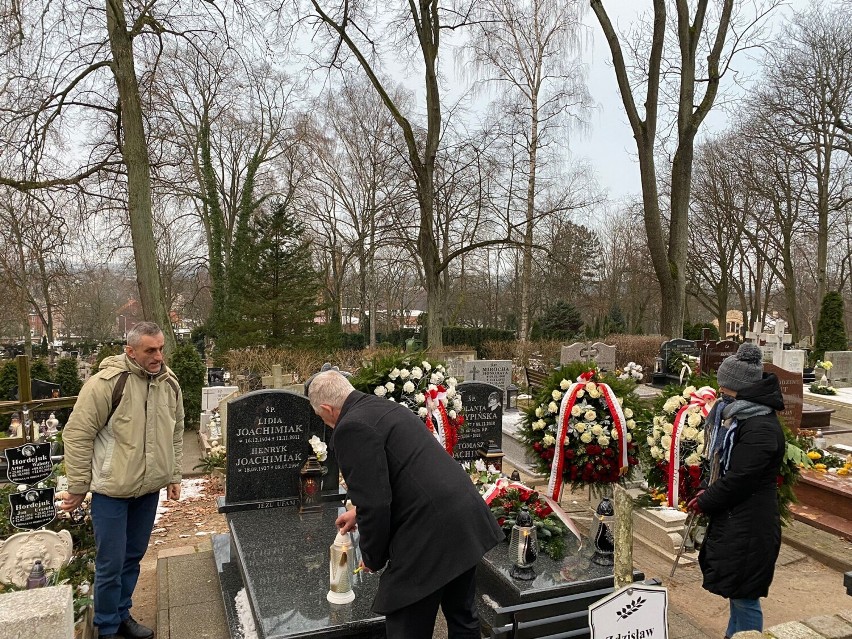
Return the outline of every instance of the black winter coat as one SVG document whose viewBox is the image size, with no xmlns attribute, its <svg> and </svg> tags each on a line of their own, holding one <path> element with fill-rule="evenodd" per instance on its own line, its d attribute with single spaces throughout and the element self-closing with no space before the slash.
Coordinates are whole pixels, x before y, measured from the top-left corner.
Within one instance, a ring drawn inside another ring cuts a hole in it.
<svg viewBox="0 0 852 639">
<path fill-rule="evenodd" d="M 465 471 L 441 446 L 419 418 L 407 408 L 386 399 L 354 391 L 345 401 L 334 430 L 332 445 L 350 497 L 356 508 L 362 558 L 369 569 L 379 570 L 386 564 L 372 609 L 379 614 L 387 614 L 422 599 L 477 565 L 483 555 L 504 538 L 504 534 Z"/>
<path fill-rule="evenodd" d="M 738 422 L 728 471 L 699 497 L 698 505 L 710 518 L 707 533 L 699 555 L 699 561 L 703 574 L 703 587 L 710 592 L 732 599 L 756 599 L 767 596 L 781 544 L 781 529 L 778 500 L 777 481 L 786 446 L 784 435 L 776 414 L 751 417 Z M 779 382 L 775 375 L 765 373 L 761 381 L 737 394 L 737 398 L 769 406 L 776 411 L 784 408 Z"/>
</svg>

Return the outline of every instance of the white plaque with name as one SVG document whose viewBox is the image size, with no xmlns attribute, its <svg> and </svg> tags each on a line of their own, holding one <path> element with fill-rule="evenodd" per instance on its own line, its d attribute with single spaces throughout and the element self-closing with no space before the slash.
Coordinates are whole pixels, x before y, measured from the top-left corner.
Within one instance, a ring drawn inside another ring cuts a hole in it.
<svg viewBox="0 0 852 639">
<path fill-rule="evenodd" d="M 591 639 L 667 639 L 668 628 L 667 617 L 667 591 L 664 587 L 635 584 L 620 590 L 589 606 L 589 622 L 591 630 Z"/>
<path fill-rule="evenodd" d="M 202 411 L 209 411 L 218 406 L 220 401 L 240 389 L 236 386 L 210 386 L 202 388 Z"/>
</svg>

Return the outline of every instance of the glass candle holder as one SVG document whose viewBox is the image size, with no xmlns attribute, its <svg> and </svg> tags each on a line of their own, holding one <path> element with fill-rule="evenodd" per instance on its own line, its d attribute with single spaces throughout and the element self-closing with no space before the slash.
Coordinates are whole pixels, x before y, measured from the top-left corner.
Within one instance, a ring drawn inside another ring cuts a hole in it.
<svg viewBox="0 0 852 639">
<path fill-rule="evenodd" d="M 352 586 L 352 579 L 354 571 L 354 549 L 350 535 L 338 532 L 329 550 L 329 581 L 330 587 L 326 597 L 328 601 L 335 604 L 344 604 L 353 601 L 355 596 Z"/>
<path fill-rule="evenodd" d="M 537 533 L 527 506 L 523 506 L 518 515 L 516 523 L 513 527 L 509 547 L 509 559 L 514 563 L 509 573 L 512 578 L 526 581 L 535 579 L 536 575 L 533 565 L 537 558 L 538 552 Z"/>
</svg>

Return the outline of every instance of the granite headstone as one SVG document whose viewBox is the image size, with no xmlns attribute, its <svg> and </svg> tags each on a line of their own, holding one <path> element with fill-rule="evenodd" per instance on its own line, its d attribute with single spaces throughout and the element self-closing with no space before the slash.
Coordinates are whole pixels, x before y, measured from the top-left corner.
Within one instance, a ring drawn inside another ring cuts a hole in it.
<svg viewBox="0 0 852 639">
<path fill-rule="evenodd" d="M 455 449 L 454 458 L 461 462 L 467 462 L 478 458 L 477 450 L 481 448 L 487 448 L 491 439 L 502 449 L 502 389 L 494 385 L 481 382 L 463 382 L 456 387 L 463 401 L 465 422 Z"/>
<path fill-rule="evenodd" d="M 802 419 L 803 399 L 803 386 L 801 374 L 792 372 L 770 363 L 764 363 L 763 368 L 765 373 L 773 373 L 778 376 L 785 408 L 781 411 L 777 411 L 780 420 L 794 433 L 798 431 Z"/>
<path fill-rule="evenodd" d="M 724 341 L 712 342 L 708 345 L 701 362 L 701 369 L 702 373 L 708 373 L 715 372 L 724 359 L 738 351 L 739 344 L 731 340 L 722 340 Z"/>
<path fill-rule="evenodd" d="M 798 349 L 782 350 L 780 356 L 780 367 L 792 372 L 800 374 L 803 374 L 807 357 L 806 351 Z"/>
<path fill-rule="evenodd" d="M 512 376 L 512 360 L 474 360 L 472 361 L 466 361 L 464 365 L 464 381 L 479 381 L 494 385 L 504 391 L 511 384 Z"/>
<path fill-rule="evenodd" d="M 229 386 L 219 385 L 217 386 L 202 387 L 202 411 L 209 411 L 217 407 L 220 401 L 240 389 L 236 386 Z"/>
<path fill-rule="evenodd" d="M 56 508 L 54 503 L 55 493 L 54 488 L 31 488 L 21 493 L 13 493 L 8 496 L 10 506 L 9 521 L 15 528 L 34 530 L 38 529 L 50 523 L 56 516 Z"/>
<path fill-rule="evenodd" d="M 616 347 L 612 345 L 608 345 L 600 342 L 594 343 L 577 343 L 562 346 L 560 356 L 560 365 L 565 365 L 572 362 L 594 362 L 597 367 L 605 371 L 614 371 L 616 367 Z"/>
<path fill-rule="evenodd" d="M 832 367 L 828 372 L 828 376 L 831 383 L 842 382 L 852 382 L 852 351 L 826 351 L 824 355 L 823 360 L 831 361 Z"/>
<path fill-rule="evenodd" d="M 300 471 L 312 451 L 309 439 L 316 436 L 330 446 L 332 432 L 314 413 L 307 398 L 285 390 L 267 390 L 248 393 L 228 402 L 227 419 L 227 479 L 224 503 L 219 506 L 221 511 L 291 505 L 298 505 Z M 323 492 L 337 492 L 338 472 L 332 449 L 328 449 L 328 457 L 323 463 L 327 470 L 323 480 Z"/>
<path fill-rule="evenodd" d="M 53 471 L 53 465 L 50 454 L 51 446 L 49 442 L 41 443 L 28 443 L 21 446 L 10 448 L 5 450 L 7 465 L 7 478 L 10 483 L 18 484 L 33 485 L 49 477 Z"/>
</svg>

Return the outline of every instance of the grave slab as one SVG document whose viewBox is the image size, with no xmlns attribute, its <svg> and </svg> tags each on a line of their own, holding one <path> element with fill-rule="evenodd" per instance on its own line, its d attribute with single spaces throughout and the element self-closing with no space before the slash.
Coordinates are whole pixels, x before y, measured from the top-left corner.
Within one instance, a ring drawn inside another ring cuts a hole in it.
<svg viewBox="0 0 852 639">
<path fill-rule="evenodd" d="M 812 617 L 805 620 L 802 623 L 821 635 L 826 639 L 848 639 L 852 638 L 852 625 L 842 618 L 836 615 L 821 615 L 823 616 Z"/>
<path fill-rule="evenodd" d="M 10 592 L 0 596 L 0 627 L 3 637 L 11 639 L 74 639 L 74 618 L 72 588 L 68 585 L 34 589 Z"/>
<path fill-rule="evenodd" d="M 352 603 L 343 605 L 330 604 L 325 598 L 329 588 L 328 553 L 336 533 L 335 520 L 343 510 L 326 506 L 319 514 L 299 515 L 296 509 L 287 507 L 254 511 L 231 512 L 227 515 L 230 531 L 230 545 L 215 540 L 214 551 L 221 576 L 226 573 L 222 583 L 228 612 L 230 592 L 237 586 L 236 577 L 240 577 L 248 595 L 259 639 L 282 639 L 298 637 L 377 639 L 384 636 L 384 618 L 370 610 L 378 585 L 379 575 L 361 572 L 353 577 L 356 598 Z"/>
</svg>

